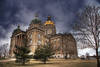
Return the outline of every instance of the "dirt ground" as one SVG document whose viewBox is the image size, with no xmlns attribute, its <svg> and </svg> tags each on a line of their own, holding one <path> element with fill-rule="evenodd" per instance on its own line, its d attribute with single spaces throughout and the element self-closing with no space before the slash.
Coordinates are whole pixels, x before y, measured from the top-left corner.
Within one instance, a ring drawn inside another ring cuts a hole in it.
<svg viewBox="0 0 100 67">
<path fill-rule="evenodd" d="M 68 59 L 67 60 L 63 59 L 49 59 L 51 60 L 47 61 L 47 64 L 43 64 L 43 62 L 34 60 L 32 60 L 25 65 L 17 64 L 13 61 L 1 62 L 0 63 L 0 67 L 96 67 L 96 60 L 82 60 L 78 59 L 74 60 Z"/>
</svg>

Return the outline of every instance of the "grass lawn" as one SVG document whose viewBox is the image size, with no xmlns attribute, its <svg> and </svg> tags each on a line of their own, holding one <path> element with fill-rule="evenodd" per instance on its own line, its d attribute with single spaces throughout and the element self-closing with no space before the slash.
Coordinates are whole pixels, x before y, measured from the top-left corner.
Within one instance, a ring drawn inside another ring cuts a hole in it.
<svg viewBox="0 0 100 67">
<path fill-rule="evenodd" d="M 38 61 L 32 60 L 25 65 L 17 64 L 13 61 L 5 62 L 0 62 L 0 67 L 96 67 L 96 60 L 78 60 L 80 59 L 75 60 L 71 60 L 57 59 L 52 59 L 48 61 L 47 64 L 43 64 L 42 62 Z"/>
</svg>

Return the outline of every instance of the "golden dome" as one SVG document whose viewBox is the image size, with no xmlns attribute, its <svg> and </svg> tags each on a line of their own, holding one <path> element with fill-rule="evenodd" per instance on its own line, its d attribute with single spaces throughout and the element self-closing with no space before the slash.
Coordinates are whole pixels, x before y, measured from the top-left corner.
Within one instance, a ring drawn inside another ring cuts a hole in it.
<svg viewBox="0 0 100 67">
<path fill-rule="evenodd" d="M 54 23 L 51 19 L 51 16 L 48 16 L 48 18 L 44 25 L 54 25 Z"/>
<path fill-rule="evenodd" d="M 49 24 L 54 25 L 54 22 L 49 20 L 47 21 L 46 21 L 44 25 L 48 25 Z"/>
</svg>

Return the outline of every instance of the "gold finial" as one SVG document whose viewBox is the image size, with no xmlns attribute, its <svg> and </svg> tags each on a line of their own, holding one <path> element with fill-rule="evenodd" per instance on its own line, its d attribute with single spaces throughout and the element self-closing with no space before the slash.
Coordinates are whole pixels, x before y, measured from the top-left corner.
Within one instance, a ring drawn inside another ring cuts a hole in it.
<svg viewBox="0 0 100 67">
<path fill-rule="evenodd" d="M 47 20 L 51 20 L 51 16 L 49 16 L 48 15 Z"/>
</svg>

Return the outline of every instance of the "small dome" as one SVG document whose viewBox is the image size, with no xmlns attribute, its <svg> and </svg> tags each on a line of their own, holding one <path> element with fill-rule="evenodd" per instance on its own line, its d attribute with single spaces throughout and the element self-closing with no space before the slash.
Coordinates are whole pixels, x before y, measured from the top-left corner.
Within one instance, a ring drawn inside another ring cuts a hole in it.
<svg viewBox="0 0 100 67">
<path fill-rule="evenodd" d="M 38 16 L 38 14 L 35 14 L 35 18 L 31 21 L 31 24 L 37 24 L 41 23 L 41 21 Z"/>
<path fill-rule="evenodd" d="M 31 23 L 31 24 L 34 23 L 32 24 L 37 24 L 41 23 L 41 20 L 37 19 L 33 19 Z"/>
<path fill-rule="evenodd" d="M 48 16 L 48 18 L 44 25 L 54 25 L 54 23 L 51 19 L 51 16 Z"/>
<path fill-rule="evenodd" d="M 17 28 L 17 30 L 16 28 L 13 32 L 13 34 L 17 34 L 21 32 L 23 32 L 20 28 L 19 24 Z"/>
</svg>

